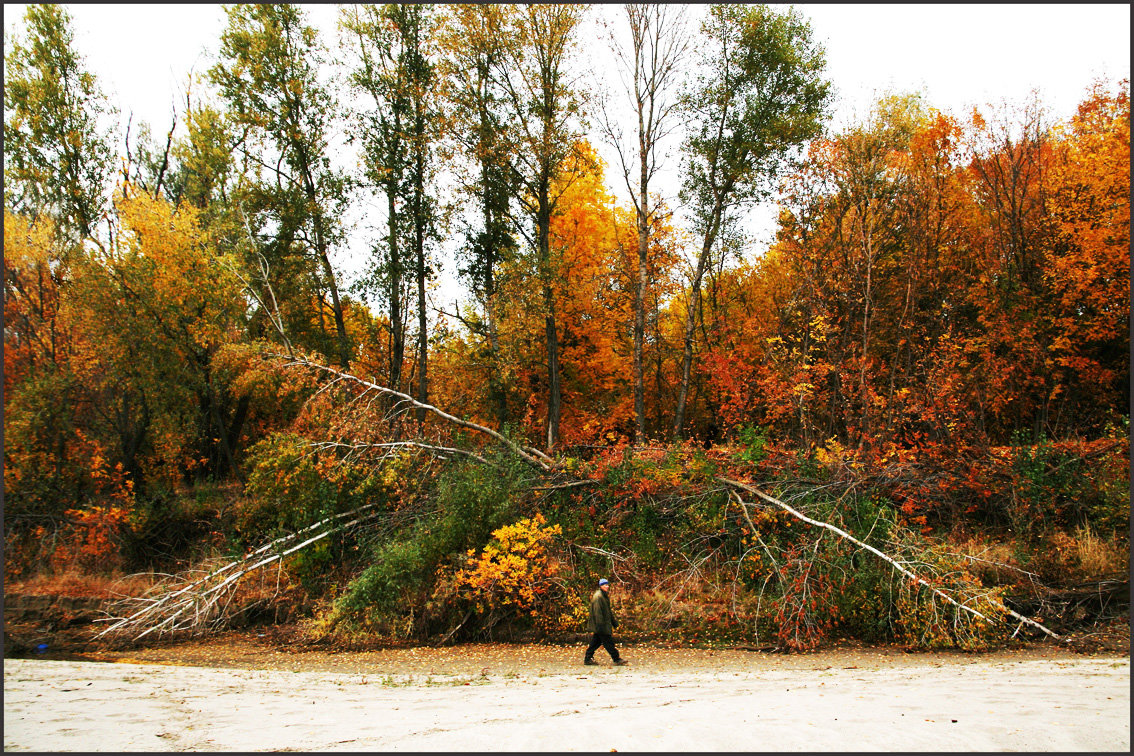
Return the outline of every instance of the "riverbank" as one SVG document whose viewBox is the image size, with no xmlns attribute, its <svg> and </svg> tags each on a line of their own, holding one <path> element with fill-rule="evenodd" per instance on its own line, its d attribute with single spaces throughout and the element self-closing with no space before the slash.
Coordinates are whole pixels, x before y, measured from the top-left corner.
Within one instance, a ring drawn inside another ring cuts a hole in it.
<svg viewBox="0 0 1134 756">
<path fill-rule="evenodd" d="M 891 649 L 847 648 L 791 655 L 729 650 L 626 647 L 627 667 L 581 667 L 582 647 L 490 644 L 333 653 L 259 645 L 252 639 L 236 637 L 207 643 L 87 654 L 80 660 L 5 659 L 4 750 L 186 751 L 191 750 L 693 750 L 1128 751 L 1130 744 L 1130 658 L 1116 655 L 1087 656 L 1041 645 L 989 654 L 909 653 Z"/>
</svg>

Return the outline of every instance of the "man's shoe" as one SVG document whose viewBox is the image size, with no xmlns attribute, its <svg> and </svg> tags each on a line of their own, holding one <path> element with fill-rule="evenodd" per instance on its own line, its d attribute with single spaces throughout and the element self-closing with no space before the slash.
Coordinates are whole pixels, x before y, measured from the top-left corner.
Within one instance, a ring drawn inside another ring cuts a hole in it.
<svg viewBox="0 0 1134 756">
<path fill-rule="evenodd" d="M 584 665 L 595 665 L 599 664 L 595 660 L 587 658 L 588 659 L 584 659 Z"/>
<path fill-rule="evenodd" d="M 624 659 L 619 658 L 621 659 L 616 660 L 613 662 L 615 666 L 622 666 L 628 664 L 628 662 Z"/>
</svg>

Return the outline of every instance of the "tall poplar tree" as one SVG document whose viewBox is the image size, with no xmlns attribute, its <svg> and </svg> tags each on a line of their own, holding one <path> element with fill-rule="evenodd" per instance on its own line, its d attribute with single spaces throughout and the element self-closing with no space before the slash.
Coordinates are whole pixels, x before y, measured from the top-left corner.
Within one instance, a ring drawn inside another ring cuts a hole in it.
<svg viewBox="0 0 1134 756">
<path fill-rule="evenodd" d="M 576 154 L 581 136 L 580 118 L 582 114 L 583 94 L 570 77 L 569 64 L 585 7 L 571 4 L 541 4 L 516 7 L 511 15 L 500 78 L 516 128 L 516 146 L 513 172 L 522 189 L 518 200 L 534 226 L 528 240 L 533 256 L 543 300 L 548 378 L 548 413 L 546 447 L 550 453 L 558 442 L 561 410 L 561 385 L 556 303 L 553 287 L 553 252 L 550 235 L 551 220 L 562 192 L 571 185 L 570 176 L 565 176 L 569 164 L 582 166 L 586 161 L 568 159 Z"/>
<path fill-rule="evenodd" d="M 417 291 L 417 399 L 428 404 L 428 334 L 426 284 L 433 274 L 427 258 L 427 243 L 436 237 L 436 201 L 428 190 L 432 182 L 434 145 L 436 141 L 437 108 L 435 91 L 436 81 L 434 65 L 428 53 L 431 43 L 433 20 L 431 6 L 415 4 L 401 4 L 388 6 L 403 39 L 402 61 L 406 74 L 405 79 L 409 89 L 410 121 L 408 132 L 410 161 L 408 175 L 409 184 L 406 188 L 409 212 L 409 226 L 414 257 L 414 274 Z M 416 414 L 419 427 L 424 424 L 425 410 L 418 407 Z"/>
<path fill-rule="evenodd" d="M 411 271 L 417 295 L 416 394 L 420 402 L 428 402 L 428 329 L 426 287 L 432 275 L 427 248 L 437 239 L 434 155 L 438 122 L 436 80 L 431 53 L 434 18 L 428 5 L 390 4 L 381 6 L 351 6 L 343 9 L 341 23 L 348 34 L 347 45 L 357 59 L 350 77 L 353 88 L 370 102 L 359 111 L 352 134 L 362 142 L 364 171 L 367 181 L 386 196 L 387 228 L 384 249 L 380 244 L 368 284 L 383 291 L 391 319 L 390 384 L 396 387 L 402 382 L 406 330 L 404 272 Z M 418 423 L 424 422 L 424 409 L 417 412 Z"/>
<path fill-rule="evenodd" d="M 288 4 L 264 4 L 227 7 L 228 25 L 221 38 L 220 61 L 208 72 L 227 104 L 234 123 L 245 130 L 239 147 L 269 177 L 255 191 L 276 230 L 271 257 L 286 257 L 297 247 L 318 266 L 310 272 L 320 297 L 324 286 L 330 297 L 336 335 L 334 339 L 339 365 L 349 365 L 351 352 L 336 275 L 329 254 L 342 235 L 339 220 L 346 203 L 346 183 L 344 175 L 330 164 L 330 142 L 337 106 L 330 90 L 318 79 L 318 68 L 324 57 L 314 28 L 305 22 L 300 6 Z"/>
<path fill-rule="evenodd" d="M 517 252 L 515 221 L 511 209 L 519 187 L 513 173 L 513 126 L 507 113 L 499 73 L 505 54 L 502 30 L 508 9 L 499 5 L 468 4 L 449 6 L 440 40 L 444 52 L 443 77 L 448 126 L 447 132 L 473 166 L 461 183 L 475 209 L 480 224 L 470 223 L 458 272 L 466 279 L 484 314 L 461 320 L 488 344 L 487 368 L 489 401 L 501 429 L 507 421 L 507 398 L 499 335 L 497 291 L 497 267 Z"/>
<path fill-rule="evenodd" d="M 702 242 L 691 282 L 684 334 L 681 379 L 674 423 L 674 436 L 682 436 L 692 365 L 693 336 L 700 307 L 701 284 L 713 250 L 732 216 L 744 206 L 767 196 L 781 163 L 795 148 L 819 134 L 829 95 L 829 83 L 823 79 L 825 56 L 822 47 L 813 41 L 810 27 L 795 10 L 778 11 L 766 6 L 718 4 L 711 7 L 696 45 L 706 58 L 704 69 L 683 97 L 688 123 L 682 196 L 691 210 L 693 227 Z"/>
</svg>

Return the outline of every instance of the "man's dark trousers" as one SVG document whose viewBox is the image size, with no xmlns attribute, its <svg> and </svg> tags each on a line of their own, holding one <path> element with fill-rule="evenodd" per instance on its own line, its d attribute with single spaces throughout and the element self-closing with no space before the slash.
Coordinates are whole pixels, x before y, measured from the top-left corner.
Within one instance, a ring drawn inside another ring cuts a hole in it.
<svg viewBox="0 0 1134 756">
<path fill-rule="evenodd" d="M 589 660 L 593 659 L 594 652 L 598 649 L 600 645 L 604 647 L 614 661 L 618 661 L 620 657 L 619 653 L 614 644 L 613 638 L 611 634 L 603 633 L 594 633 L 591 641 L 585 653 L 585 660 Z"/>
</svg>

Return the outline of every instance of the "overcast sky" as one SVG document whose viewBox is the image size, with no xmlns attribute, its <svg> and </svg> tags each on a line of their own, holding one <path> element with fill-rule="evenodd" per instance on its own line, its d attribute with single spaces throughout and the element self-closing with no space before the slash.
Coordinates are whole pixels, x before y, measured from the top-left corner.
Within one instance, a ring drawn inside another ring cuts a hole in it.
<svg viewBox="0 0 1134 756">
<path fill-rule="evenodd" d="M 1130 75 L 1130 6 L 1125 4 L 897 5 L 802 5 L 798 6 L 827 52 L 827 72 L 838 96 L 834 125 L 846 124 L 867 113 L 876 95 L 886 91 L 922 91 L 929 105 L 960 116 L 975 105 L 1024 102 L 1035 89 L 1055 120 L 1068 119 L 1092 82 L 1101 78 L 1111 86 Z M 74 20 L 76 46 L 125 120 L 132 110 L 135 122 L 148 121 L 155 134 L 165 135 L 174 101 L 182 110 L 184 85 L 190 70 L 205 71 L 212 63 L 226 18 L 220 5 L 77 4 L 67 6 Z M 583 41 L 597 69 L 609 78 L 609 57 L 597 35 L 597 19 L 618 20 L 618 6 L 597 6 Z M 324 43 L 333 46 L 337 8 L 332 4 L 305 6 L 313 23 L 324 33 Z M 24 4 L 4 4 L 5 37 L 14 31 L 22 35 Z M 763 242 L 769 237 L 767 223 L 755 220 Z M 690 6 L 690 13 L 700 16 L 706 6 Z M 607 182 L 618 192 L 614 175 Z"/>
<path fill-rule="evenodd" d="M 828 73 L 842 99 L 842 113 L 867 108 L 876 90 L 924 90 L 931 105 L 956 112 L 990 101 L 1019 100 L 1035 87 L 1058 117 L 1069 116 L 1088 85 L 1099 76 L 1112 82 L 1130 75 L 1130 8 L 1127 4 L 893 5 L 798 5 L 827 51 Z M 199 72 L 210 66 L 225 22 L 221 5 L 79 4 L 67 6 L 74 19 L 77 47 L 120 108 L 157 125 L 168 119 L 171 95 L 194 66 Z M 333 36 L 337 9 L 330 4 L 304 6 L 317 27 Z M 21 30 L 24 4 L 4 4 L 5 31 Z M 618 7 L 596 7 L 596 15 L 613 15 Z M 704 6 L 690 6 L 695 14 Z"/>
</svg>

